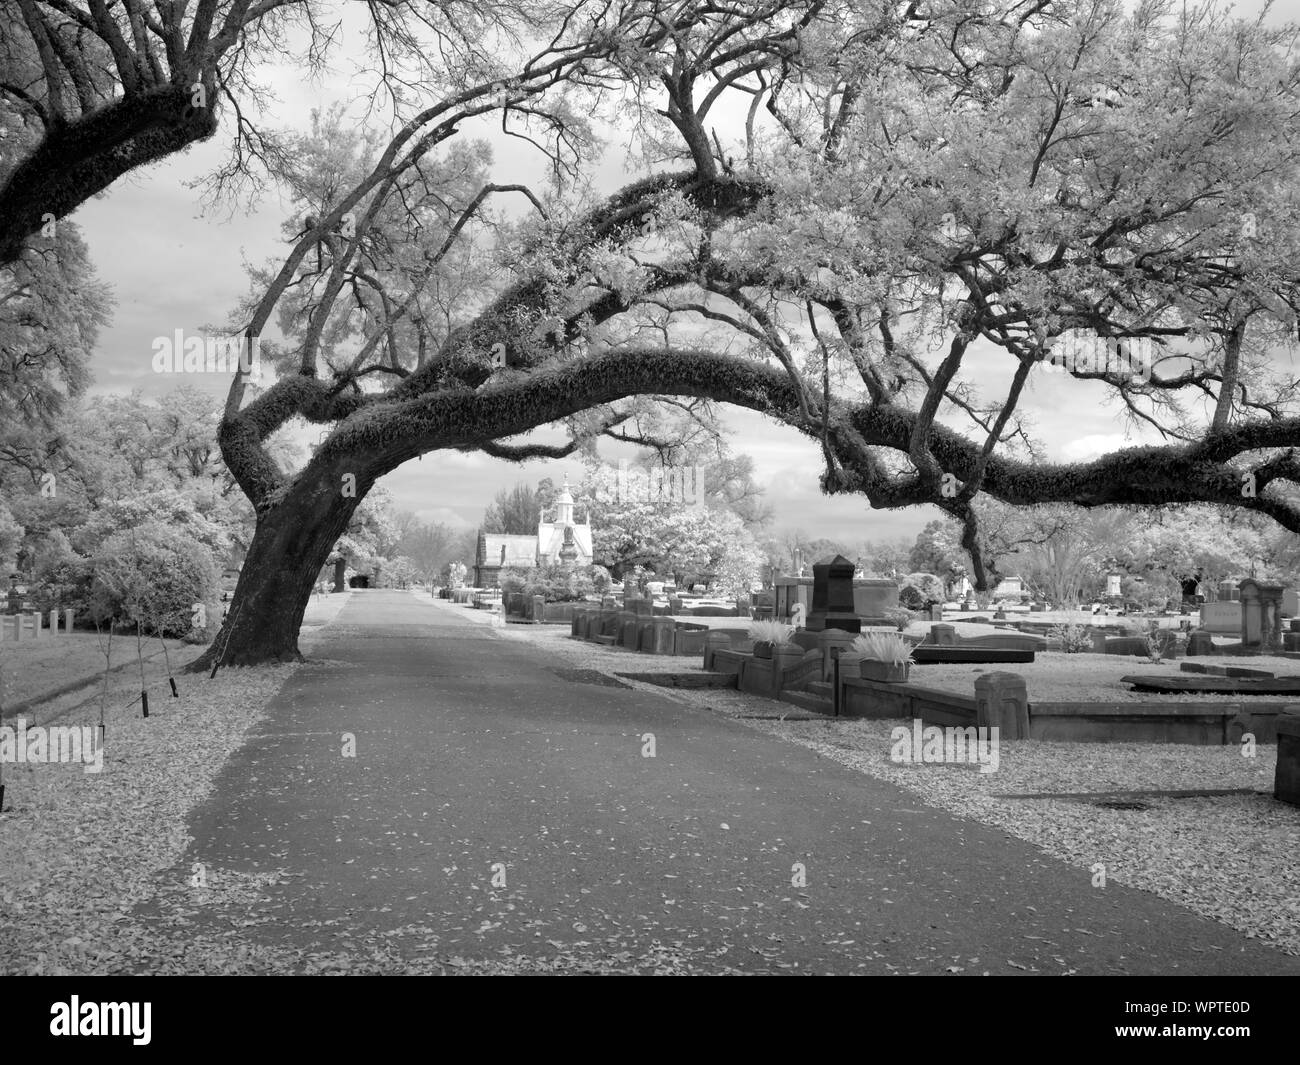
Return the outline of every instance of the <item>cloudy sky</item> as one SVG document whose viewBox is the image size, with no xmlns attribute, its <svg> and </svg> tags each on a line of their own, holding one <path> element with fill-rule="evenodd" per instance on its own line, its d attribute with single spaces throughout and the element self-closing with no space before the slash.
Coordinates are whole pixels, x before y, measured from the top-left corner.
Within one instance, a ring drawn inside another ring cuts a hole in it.
<svg viewBox="0 0 1300 1065">
<path fill-rule="evenodd" d="M 270 188 L 248 212 L 201 214 L 198 189 L 185 187 L 218 165 L 226 145 L 221 132 L 210 142 L 117 182 L 107 194 L 84 206 L 77 214 L 101 276 L 112 282 L 118 303 L 113 321 L 102 335 L 94 366 L 97 392 L 127 392 L 136 388 L 155 396 L 178 386 L 180 378 L 152 373 L 153 339 L 223 320 L 246 287 L 245 263 L 277 259 L 286 251 L 279 228 L 289 209 L 276 190 Z M 929 508 L 874 512 L 860 497 L 824 497 L 817 488 L 821 462 L 815 445 L 797 433 L 754 414 L 728 408 L 726 418 L 735 451 L 753 456 L 758 480 L 775 512 L 775 530 L 801 528 L 811 535 L 832 537 L 855 545 L 864 540 L 913 535 L 939 512 Z M 475 526 L 494 493 L 517 482 L 580 475 L 579 459 L 516 465 L 478 455 L 442 451 L 401 467 L 382 481 L 398 507 L 460 527 Z M 1084 460 L 1127 443 L 1155 442 L 1128 432 L 1116 406 L 1108 403 L 1101 386 L 1036 371 L 1020 409 L 1029 416 L 1049 459 Z M 351 64 L 344 53 L 332 76 L 312 83 L 295 72 L 273 73 L 270 82 L 279 101 L 273 108 L 275 125 L 305 129 L 311 109 L 355 98 L 348 77 Z M 542 180 L 541 163 L 515 140 L 494 141 L 496 165 L 504 181 Z M 967 358 L 970 377 L 989 396 L 1004 394 L 1010 371 L 1004 356 Z M 611 190 L 628 177 L 615 144 L 600 168 L 601 183 Z M 224 396 L 227 382 L 211 375 L 188 375 L 185 380 Z M 1257 11 L 1263 0 L 1245 0 L 1240 9 Z M 602 453 L 616 462 L 620 453 L 602 444 Z M 1300 10 L 1283 10 L 1278 14 L 1294 18 Z"/>
</svg>

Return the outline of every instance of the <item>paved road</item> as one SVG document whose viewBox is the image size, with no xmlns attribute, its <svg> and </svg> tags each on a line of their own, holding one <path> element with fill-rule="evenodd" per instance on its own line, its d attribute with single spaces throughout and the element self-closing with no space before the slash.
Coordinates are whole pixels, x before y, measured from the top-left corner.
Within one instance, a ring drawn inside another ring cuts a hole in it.
<svg viewBox="0 0 1300 1065">
<path fill-rule="evenodd" d="M 668 956 L 695 972 L 992 973 L 1298 973 L 1300 962 L 1149 894 L 1114 885 L 1094 890 L 1088 871 L 1055 861 L 1005 833 L 925 807 L 907 793 L 793 745 L 657 695 L 564 678 L 566 663 L 464 618 L 463 609 L 419 601 L 404 592 L 357 592 L 274 702 L 265 720 L 221 773 L 214 795 L 191 820 L 195 841 L 180 869 L 202 861 L 215 875 L 288 872 L 250 916 L 243 938 L 309 951 L 346 951 L 366 934 L 413 960 L 452 956 L 475 959 L 579 957 L 627 964 Z M 356 758 L 341 756 L 344 732 L 356 736 Z M 643 757 L 644 733 L 654 733 L 656 757 Z M 806 886 L 792 886 L 796 862 L 806 869 Z"/>
</svg>

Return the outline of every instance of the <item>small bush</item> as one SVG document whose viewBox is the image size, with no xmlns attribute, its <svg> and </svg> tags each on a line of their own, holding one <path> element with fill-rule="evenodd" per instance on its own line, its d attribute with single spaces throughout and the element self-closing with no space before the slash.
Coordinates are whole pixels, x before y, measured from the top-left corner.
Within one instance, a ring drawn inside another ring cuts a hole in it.
<svg viewBox="0 0 1300 1065">
<path fill-rule="evenodd" d="M 532 579 L 532 571 L 521 570 L 512 568 L 501 570 L 498 576 L 498 586 L 503 593 L 523 592 Z"/>
<path fill-rule="evenodd" d="M 1070 623 L 1053 626 L 1048 632 L 1048 637 L 1052 639 L 1060 639 L 1062 651 L 1068 654 L 1088 652 L 1092 649 L 1092 638 L 1090 630 L 1081 624 Z"/>
<path fill-rule="evenodd" d="M 895 625 L 901 634 L 913 621 L 927 617 L 922 611 L 910 610 L 904 607 L 890 607 L 883 610 L 883 615 L 891 624 Z"/>
<path fill-rule="evenodd" d="M 921 611 L 927 609 L 931 603 L 942 601 L 944 592 L 943 583 L 939 578 L 931 574 L 917 572 L 904 576 L 899 589 L 899 602 L 901 606 L 911 610 Z"/>
</svg>

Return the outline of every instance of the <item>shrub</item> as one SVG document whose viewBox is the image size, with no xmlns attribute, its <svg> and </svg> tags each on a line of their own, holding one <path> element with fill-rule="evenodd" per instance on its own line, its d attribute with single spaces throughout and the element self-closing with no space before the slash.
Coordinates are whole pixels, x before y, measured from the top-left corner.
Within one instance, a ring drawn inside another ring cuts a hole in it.
<svg viewBox="0 0 1300 1065">
<path fill-rule="evenodd" d="M 550 564 L 527 571 L 513 571 L 522 575 L 526 578 L 521 588 L 507 589 L 505 583 L 501 585 L 504 590 L 519 590 L 529 597 L 540 596 L 547 602 L 581 601 L 596 594 L 598 583 L 603 577 L 608 588 L 608 574 L 603 571 L 593 572 L 597 567 L 577 567 L 571 568 L 558 564 Z"/>
<path fill-rule="evenodd" d="M 148 523 L 126 532 L 117 533 L 105 540 L 90 561 L 89 614 L 96 623 L 134 626 L 138 620 L 143 631 L 168 636 L 191 636 L 196 639 L 210 639 L 220 625 L 220 574 L 210 550 L 184 533 L 157 523 Z M 207 617 L 203 631 L 195 631 L 193 608 L 196 603 L 204 604 Z"/>
<path fill-rule="evenodd" d="M 757 642 L 769 642 L 773 644 L 788 642 L 794 631 L 793 626 L 774 620 L 752 621 L 749 630 L 749 636 Z"/>
<path fill-rule="evenodd" d="M 612 582 L 612 578 L 608 570 L 603 566 L 594 564 L 585 568 L 592 582 L 594 593 L 602 596 L 608 593 Z"/>
<path fill-rule="evenodd" d="M 498 586 L 503 593 L 523 592 L 532 579 L 531 571 L 509 568 L 501 571 L 498 575 Z"/>
<path fill-rule="evenodd" d="M 852 645 L 852 651 L 870 659 L 898 665 L 902 665 L 909 660 L 911 653 L 910 647 L 900 634 L 876 631 L 857 635 Z"/>
<path fill-rule="evenodd" d="M 932 602 L 941 602 L 943 598 L 943 583 L 939 578 L 931 574 L 917 572 L 910 574 L 903 578 L 899 591 L 899 602 L 901 606 L 913 610 L 925 610 Z"/>
<path fill-rule="evenodd" d="M 89 562 L 73 550 L 65 534 L 61 530 L 53 529 L 34 548 L 31 568 L 32 584 L 31 597 L 43 612 L 53 609 L 73 609 L 79 616 L 85 613 L 90 582 Z"/>
<path fill-rule="evenodd" d="M 1063 653 L 1071 654 L 1090 651 L 1092 647 L 1092 639 L 1090 631 L 1085 625 L 1070 623 L 1053 626 L 1048 632 L 1048 637 L 1052 639 L 1060 639 Z"/>
<path fill-rule="evenodd" d="M 883 615 L 891 624 L 895 625 L 900 633 L 908 627 L 912 621 L 926 618 L 922 611 L 910 610 L 904 607 L 890 607 L 883 610 Z"/>
</svg>

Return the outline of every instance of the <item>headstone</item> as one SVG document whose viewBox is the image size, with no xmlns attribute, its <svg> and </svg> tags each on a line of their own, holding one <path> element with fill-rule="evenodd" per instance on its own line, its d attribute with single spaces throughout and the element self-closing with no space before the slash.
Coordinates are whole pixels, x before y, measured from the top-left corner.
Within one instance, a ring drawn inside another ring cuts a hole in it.
<svg viewBox="0 0 1300 1065">
<path fill-rule="evenodd" d="M 675 628 L 676 624 L 671 617 L 657 617 L 651 624 L 651 647 L 652 653 L 660 655 L 672 655 L 675 651 Z"/>
<path fill-rule="evenodd" d="M 813 578 L 808 578 L 782 575 L 774 579 L 774 618 L 785 619 L 790 617 L 795 604 L 802 603 L 806 611 L 811 607 L 813 591 Z"/>
<path fill-rule="evenodd" d="M 861 621 L 855 609 L 853 579 L 855 564 L 838 554 L 830 563 L 814 565 L 813 603 L 806 627 L 811 631 L 822 631 L 828 629 L 839 629 L 857 634 L 861 628 Z"/>
<path fill-rule="evenodd" d="M 1029 739 L 1029 727 L 1027 685 L 1022 675 L 1006 672 L 992 672 L 979 675 L 975 681 L 976 717 L 976 727 L 998 727 L 1000 740 Z"/>
<path fill-rule="evenodd" d="M 1300 706 L 1288 705 L 1276 717 L 1277 751 L 1274 797 L 1281 801 L 1300 806 Z"/>
<path fill-rule="evenodd" d="M 898 607 L 898 585 L 894 580 L 874 578 L 860 578 L 853 581 L 853 601 L 855 613 L 868 624 L 878 624 L 887 622 L 886 610 Z"/>
<path fill-rule="evenodd" d="M 1199 629 L 1190 633 L 1188 640 L 1186 653 L 1188 657 L 1212 655 L 1216 653 L 1210 632 L 1203 629 Z"/>
<path fill-rule="evenodd" d="M 1236 635 L 1242 631 L 1242 603 L 1230 600 L 1203 604 L 1200 608 L 1200 629 L 1210 633 Z"/>
<path fill-rule="evenodd" d="M 1243 646 L 1266 653 L 1281 649 L 1281 607 L 1284 588 L 1280 583 L 1261 582 L 1253 578 L 1245 578 L 1239 585 L 1242 615 L 1240 632 Z"/>
<path fill-rule="evenodd" d="M 1291 618 L 1295 618 L 1300 615 L 1300 593 L 1295 589 L 1287 589 L 1283 591 L 1282 602 L 1282 614 L 1287 617 Z"/>
</svg>

